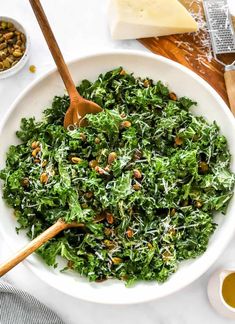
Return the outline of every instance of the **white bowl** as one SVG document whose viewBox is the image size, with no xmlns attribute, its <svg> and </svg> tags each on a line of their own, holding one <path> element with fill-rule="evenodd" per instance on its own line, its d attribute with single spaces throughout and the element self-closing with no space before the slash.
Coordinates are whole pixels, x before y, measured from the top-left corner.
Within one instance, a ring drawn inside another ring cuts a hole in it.
<svg viewBox="0 0 235 324">
<path fill-rule="evenodd" d="M 24 54 L 17 64 L 16 64 L 12 67 L 6 70 L 0 72 L 0 79 L 4 79 L 8 77 L 12 76 L 20 71 L 25 65 L 28 60 L 29 56 L 30 44 L 30 39 L 28 34 L 24 27 L 17 21 L 15 19 L 8 17 L 4 16 L 0 16 L 0 21 L 4 21 L 13 23 L 17 30 L 24 33 L 26 37 L 26 49 Z"/>
<path fill-rule="evenodd" d="M 219 225 L 210 241 L 207 251 L 199 258 L 182 263 L 176 273 L 165 283 L 160 285 L 155 282 L 140 282 L 132 288 L 126 288 L 123 282 L 111 280 L 101 283 L 90 283 L 84 278 L 73 272 L 65 273 L 60 273 L 59 268 L 55 269 L 49 267 L 36 255 L 31 256 L 23 263 L 45 282 L 69 295 L 85 300 L 99 303 L 114 304 L 127 304 L 145 302 L 171 294 L 191 283 L 205 272 L 221 254 L 233 235 L 235 227 L 235 199 L 230 202 L 226 216 L 216 215 L 216 221 Z M 130 72 L 134 72 L 136 76 L 149 77 L 156 81 L 161 80 L 169 85 L 170 89 L 180 96 L 187 96 L 198 102 L 198 106 L 194 110 L 195 114 L 205 116 L 209 122 L 216 120 L 220 127 L 223 134 L 227 137 L 231 153 L 233 157 L 232 168 L 235 172 L 235 121 L 232 114 L 220 96 L 203 80 L 193 72 L 174 62 L 159 56 L 136 51 L 116 51 L 103 53 L 81 58 L 69 63 L 69 68 L 77 84 L 84 78 L 95 80 L 99 74 L 120 66 Z M 0 136 L 1 140 L 0 151 L 0 168 L 4 168 L 5 154 L 10 144 L 17 144 L 15 132 L 19 128 L 21 117 L 35 116 L 39 119 L 42 111 L 51 104 L 54 95 L 64 95 L 64 86 L 57 71 L 53 70 L 27 88 L 13 104 L 0 124 Z M 29 241 L 22 232 L 18 236 L 15 231 L 16 222 L 10 209 L 5 205 L 4 201 L 0 199 L 0 230 L 6 242 L 16 251 Z"/>
</svg>

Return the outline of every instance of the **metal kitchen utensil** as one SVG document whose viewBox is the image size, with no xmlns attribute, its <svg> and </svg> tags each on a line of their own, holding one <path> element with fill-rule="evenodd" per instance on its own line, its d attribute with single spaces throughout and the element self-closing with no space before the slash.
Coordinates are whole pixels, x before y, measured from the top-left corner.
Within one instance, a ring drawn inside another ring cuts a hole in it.
<svg viewBox="0 0 235 324">
<path fill-rule="evenodd" d="M 203 0 L 203 4 L 208 27 L 211 39 L 213 54 L 216 61 L 225 66 L 225 74 L 224 74 L 227 91 L 232 112 L 235 116 L 235 61 L 228 65 L 223 62 L 219 56 L 222 54 L 235 53 L 235 34 L 227 0 Z"/>
</svg>

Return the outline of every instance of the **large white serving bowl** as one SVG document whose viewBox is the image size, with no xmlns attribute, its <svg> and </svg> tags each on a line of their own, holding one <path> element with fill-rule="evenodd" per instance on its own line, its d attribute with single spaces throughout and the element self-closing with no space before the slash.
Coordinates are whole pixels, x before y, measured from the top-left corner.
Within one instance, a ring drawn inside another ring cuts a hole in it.
<svg viewBox="0 0 235 324">
<path fill-rule="evenodd" d="M 113 304 L 127 304 L 145 302 L 171 294 L 191 283 L 205 272 L 219 256 L 226 246 L 233 235 L 235 227 L 235 199 L 230 202 L 226 216 L 220 214 L 216 216 L 216 221 L 219 225 L 211 239 L 207 250 L 202 256 L 196 259 L 182 263 L 176 273 L 172 275 L 166 283 L 160 285 L 155 282 L 140 282 L 132 288 L 126 288 L 122 281 L 111 280 L 101 283 L 91 283 L 74 272 L 64 273 L 59 272 L 60 267 L 54 269 L 49 267 L 36 255 L 30 256 L 24 263 L 37 276 L 45 282 L 62 292 L 81 299 L 98 303 Z M 95 80 L 99 74 L 120 66 L 129 72 L 134 72 L 135 76 L 149 77 L 156 81 L 161 80 L 167 84 L 178 96 L 187 96 L 198 102 L 198 106 L 194 110 L 195 114 L 204 116 L 210 122 L 216 121 L 220 127 L 223 134 L 227 137 L 232 157 L 232 170 L 235 171 L 235 122 L 232 114 L 220 96 L 204 81 L 197 75 L 179 64 L 159 56 L 137 51 L 116 51 L 97 54 L 78 59 L 70 63 L 69 67 L 74 79 L 78 83 L 84 78 Z M 1 140 L 0 151 L 0 168 L 4 167 L 6 154 L 9 145 L 18 143 L 15 132 L 19 128 L 21 118 L 33 116 L 40 119 L 42 111 L 50 105 L 55 95 L 64 95 L 64 86 L 57 71 L 53 70 L 29 86 L 19 97 L 9 109 L 5 118 L 0 124 L 0 136 Z M 15 228 L 17 224 L 11 209 L 0 198 L 0 231 L 7 244 L 16 251 L 29 241 L 23 233 L 16 234 Z"/>
</svg>

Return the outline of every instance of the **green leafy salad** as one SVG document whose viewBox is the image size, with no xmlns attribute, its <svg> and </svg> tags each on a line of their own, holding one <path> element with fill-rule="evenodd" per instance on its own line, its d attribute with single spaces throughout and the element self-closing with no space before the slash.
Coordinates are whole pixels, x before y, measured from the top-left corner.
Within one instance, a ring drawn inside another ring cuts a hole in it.
<svg viewBox="0 0 235 324">
<path fill-rule="evenodd" d="M 65 269 L 72 269 L 94 281 L 100 281 L 110 278 L 122 279 L 129 285 L 139 280 L 152 280 L 163 282 L 176 271 L 180 261 L 197 257 L 206 250 L 208 242 L 216 227 L 214 216 L 217 211 L 224 213 L 233 194 L 235 176 L 230 170 L 230 154 L 228 150 L 226 138 L 221 134 L 216 123 L 209 124 L 204 118 L 193 115 L 189 109 L 197 104 L 186 97 L 177 98 L 161 81 L 155 83 L 149 79 L 141 79 L 125 72 L 121 67 L 100 76 L 94 83 L 87 80 L 82 81 L 78 89 L 81 95 L 99 104 L 105 110 L 97 115 L 88 115 L 88 127 L 65 130 L 63 126 L 64 115 L 69 105 L 68 95 L 54 98 L 51 108 L 45 110 L 41 121 L 37 121 L 33 118 L 22 119 L 21 129 L 16 133 L 22 144 L 9 147 L 5 169 L 1 171 L 0 176 L 4 181 L 3 196 L 6 201 L 14 210 L 20 229 L 26 229 L 29 237 L 34 238 L 61 218 L 68 222 L 77 221 L 85 226 L 65 230 L 43 246 L 38 251 L 47 264 L 55 267 L 58 261 L 56 257 L 61 256 L 68 261 Z"/>
</svg>

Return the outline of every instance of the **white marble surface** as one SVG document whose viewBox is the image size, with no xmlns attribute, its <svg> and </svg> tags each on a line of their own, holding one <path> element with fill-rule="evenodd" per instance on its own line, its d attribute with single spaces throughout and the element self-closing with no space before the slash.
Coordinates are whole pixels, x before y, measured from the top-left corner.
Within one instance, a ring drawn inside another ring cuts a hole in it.
<svg viewBox="0 0 235 324">
<path fill-rule="evenodd" d="M 49 287 L 35 276 L 22 264 L 13 269 L 6 277 L 14 285 L 29 292 L 57 312 L 67 324 L 107 324 L 111 323 L 116 324 L 122 323 L 127 324 L 151 324 L 155 323 L 164 324 L 196 324 L 200 323 L 227 324 L 232 323 L 232 321 L 221 317 L 211 308 L 206 296 L 206 289 L 209 276 L 215 269 L 227 263 L 235 263 L 234 253 L 235 249 L 235 237 L 224 253 L 213 267 L 201 278 L 183 290 L 169 297 L 141 305 L 125 306 L 112 306 L 98 305 L 77 300 Z M 105 11 L 108 0 L 41 0 L 66 59 L 69 60 L 82 55 L 100 50 L 118 48 L 146 50 L 136 41 L 127 41 L 115 42 L 111 40 L 108 32 Z M 26 67 L 16 76 L 0 81 L 0 119 L 18 94 L 32 81 L 54 66 L 53 62 L 27 0 L 0 0 L 0 15 L 4 15 L 14 17 L 23 23 L 30 33 L 32 45 L 30 59 Z M 0 262 L 12 254 L 6 243 L 0 240 Z M 28 71 L 29 64 L 36 65 L 37 71 L 34 75 Z M 235 12 L 235 0 L 230 0 L 233 12 Z"/>
</svg>

